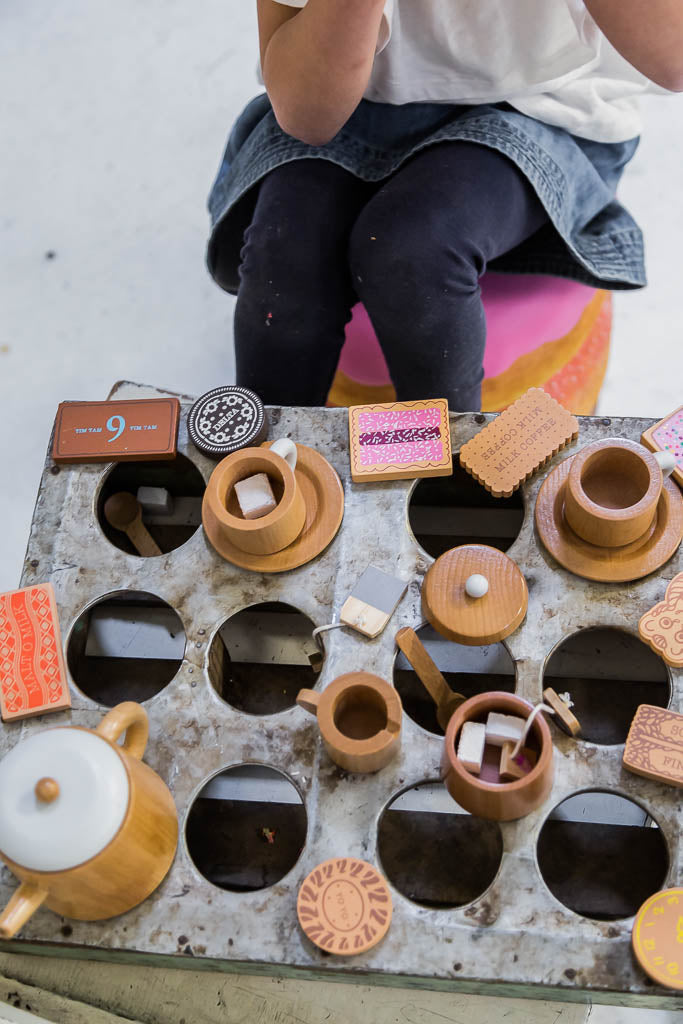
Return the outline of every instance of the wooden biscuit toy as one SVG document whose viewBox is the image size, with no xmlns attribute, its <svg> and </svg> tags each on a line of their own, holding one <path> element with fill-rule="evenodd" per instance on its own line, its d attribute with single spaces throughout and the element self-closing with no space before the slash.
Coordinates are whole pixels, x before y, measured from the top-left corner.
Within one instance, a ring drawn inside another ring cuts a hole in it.
<svg viewBox="0 0 683 1024">
<path fill-rule="evenodd" d="M 97 402 L 64 402 L 59 405 L 56 417 L 52 453 L 53 460 L 58 463 L 77 463 L 170 460 L 176 457 L 180 407 L 178 398 L 162 398 L 158 399 L 120 400 Z"/>
<path fill-rule="evenodd" d="M 683 488 L 683 405 L 676 410 L 645 431 L 641 436 L 642 443 L 652 451 L 670 453 L 673 459 L 673 479 Z"/>
<path fill-rule="evenodd" d="M 228 385 L 215 388 L 198 398 L 190 409 L 187 419 L 188 435 L 197 449 L 211 458 L 221 459 L 243 448 L 259 446 L 266 439 L 269 426 L 267 413 L 259 396 L 249 389 L 236 385 Z"/>
<path fill-rule="evenodd" d="M 462 447 L 460 453 L 460 464 L 495 497 L 507 497 L 565 446 L 578 436 L 579 426 L 577 419 L 541 388 L 531 388 Z"/>
<path fill-rule="evenodd" d="M 638 629 L 641 639 L 673 667 L 683 667 L 683 573 L 679 573 L 667 586 L 665 598 L 641 617 Z"/>
<path fill-rule="evenodd" d="M 61 635 L 53 587 L 48 582 L 0 595 L 0 714 L 4 722 L 70 708 L 71 703 L 62 651 Z"/>
<path fill-rule="evenodd" d="M 357 406 L 349 408 L 349 443 L 352 479 L 355 483 L 376 480 L 387 481 L 435 476 L 447 476 L 452 474 L 452 461 L 448 405 L 446 399 L 429 400 Z"/>
<path fill-rule="evenodd" d="M 633 720 L 626 742 L 623 758 L 623 766 L 633 773 L 683 789 L 683 715 L 659 707 L 648 705 L 640 705 Z"/>
<path fill-rule="evenodd" d="M 349 597 L 345 600 L 340 613 L 340 622 L 356 630 L 369 638 L 375 638 L 383 631 L 407 589 L 407 582 L 382 571 L 373 566 L 368 566 L 356 583 Z"/>
<path fill-rule="evenodd" d="M 303 880 L 297 899 L 297 914 L 301 928 L 309 939 L 317 946 L 328 953 L 347 956 L 365 952 L 380 942 L 387 932 L 391 923 L 392 911 L 391 895 L 385 880 L 371 864 L 353 857 L 338 857 L 321 863 Z"/>
<path fill-rule="evenodd" d="M 672 888 L 658 892 L 645 901 L 636 916 L 632 931 L 632 946 L 635 957 L 642 968 L 654 981 L 663 986 L 679 990 L 683 989 L 683 888 Z"/>
</svg>

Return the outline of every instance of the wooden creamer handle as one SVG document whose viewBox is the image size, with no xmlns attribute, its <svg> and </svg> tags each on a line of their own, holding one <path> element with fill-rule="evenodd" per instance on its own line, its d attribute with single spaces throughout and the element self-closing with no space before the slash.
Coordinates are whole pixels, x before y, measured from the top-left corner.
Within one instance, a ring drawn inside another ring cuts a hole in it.
<svg viewBox="0 0 683 1024">
<path fill-rule="evenodd" d="M 298 694 L 296 700 L 297 705 L 303 708 L 310 713 L 317 716 L 317 709 L 320 698 L 320 694 L 315 691 L 307 689 L 301 689 Z"/>
<path fill-rule="evenodd" d="M 125 753 L 137 759 L 142 759 L 147 743 L 149 731 L 149 725 L 147 713 L 141 705 L 132 701 L 128 701 L 115 706 L 104 717 L 96 728 L 95 732 L 115 745 L 125 730 L 126 734 L 122 748 Z"/>
</svg>

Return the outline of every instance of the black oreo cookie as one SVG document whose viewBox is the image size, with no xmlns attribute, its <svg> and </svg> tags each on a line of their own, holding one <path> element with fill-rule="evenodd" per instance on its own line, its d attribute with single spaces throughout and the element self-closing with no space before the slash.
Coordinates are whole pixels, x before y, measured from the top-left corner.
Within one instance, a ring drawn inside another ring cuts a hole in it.
<svg viewBox="0 0 683 1024">
<path fill-rule="evenodd" d="M 209 391 L 198 399 L 189 411 L 187 424 L 190 439 L 201 452 L 213 458 L 222 458 L 242 448 L 257 445 L 265 440 L 268 430 L 268 420 L 263 404 L 257 395 L 249 389 L 238 386 L 223 386 Z"/>
</svg>

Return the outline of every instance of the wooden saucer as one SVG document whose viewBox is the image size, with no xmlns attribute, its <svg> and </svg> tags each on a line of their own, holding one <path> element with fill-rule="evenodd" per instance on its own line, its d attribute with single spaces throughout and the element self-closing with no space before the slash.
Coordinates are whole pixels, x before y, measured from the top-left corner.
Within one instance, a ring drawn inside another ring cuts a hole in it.
<svg viewBox="0 0 683 1024">
<path fill-rule="evenodd" d="M 657 893 L 644 902 L 637 915 L 632 929 L 632 945 L 635 956 L 643 970 L 658 984 L 678 990 L 683 989 L 683 888 L 671 888 Z"/>
<path fill-rule="evenodd" d="M 344 507 L 344 494 L 341 482 L 335 470 L 321 454 L 308 446 L 297 444 L 297 462 L 295 476 L 306 505 L 306 517 L 302 532 L 292 544 L 280 551 L 265 555 L 249 554 L 229 541 L 219 539 L 214 530 L 211 518 L 204 516 L 204 528 L 209 541 L 221 557 L 239 567 L 258 572 L 271 573 L 292 570 L 310 561 L 323 551 L 335 537 L 342 522 Z"/>
<path fill-rule="evenodd" d="M 478 646 L 496 643 L 509 635 L 520 625 L 526 614 L 528 602 L 528 591 L 525 579 L 515 562 L 499 550 L 486 545 L 468 544 L 451 549 L 439 557 L 426 574 L 422 590 L 422 603 L 425 614 L 432 626 L 446 638 L 463 645 Z M 470 597 L 464 589 L 468 578 L 475 574 L 484 576 L 488 582 L 488 590 L 481 598 Z"/>
<path fill-rule="evenodd" d="M 391 895 L 383 876 L 370 864 L 357 858 L 341 857 L 328 860 L 320 864 L 306 877 L 300 888 L 297 901 L 297 914 L 303 931 L 311 941 L 326 952 L 346 956 L 364 952 L 376 945 L 388 931 L 392 915 Z"/>
<path fill-rule="evenodd" d="M 536 528 L 545 547 L 562 566 L 577 575 L 597 582 L 623 582 L 637 580 L 656 570 L 675 553 L 683 536 L 683 499 L 675 484 L 668 480 L 664 481 L 653 524 L 641 539 L 618 548 L 602 548 L 585 541 L 576 534 L 567 523 L 564 514 L 565 488 L 573 458 L 567 459 L 549 474 L 539 491 L 535 512 Z"/>
</svg>

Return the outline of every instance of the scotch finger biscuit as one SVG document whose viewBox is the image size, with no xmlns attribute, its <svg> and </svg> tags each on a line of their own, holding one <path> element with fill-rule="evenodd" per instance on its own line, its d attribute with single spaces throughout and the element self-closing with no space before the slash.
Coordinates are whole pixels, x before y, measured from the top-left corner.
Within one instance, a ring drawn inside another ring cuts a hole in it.
<svg viewBox="0 0 683 1024">
<path fill-rule="evenodd" d="M 71 703 L 62 653 L 61 637 L 52 584 L 41 584 L 0 595 L 0 715 L 4 721 L 23 718 L 70 707 Z"/>
<path fill-rule="evenodd" d="M 267 414 L 259 397 L 249 389 L 234 385 L 216 388 L 201 396 L 190 409 L 187 422 L 189 437 L 197 449 L 212 458 L 221 459 L 243 448 L 258 445 L 266 439 L 268 428 Z"/>
</svg>

